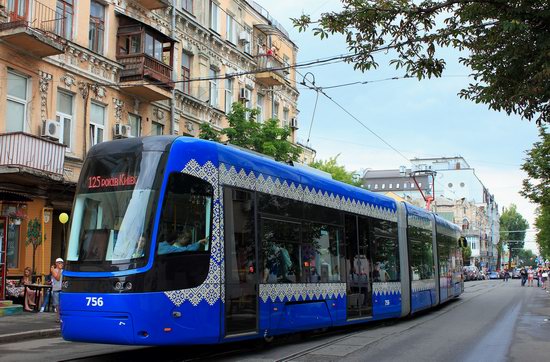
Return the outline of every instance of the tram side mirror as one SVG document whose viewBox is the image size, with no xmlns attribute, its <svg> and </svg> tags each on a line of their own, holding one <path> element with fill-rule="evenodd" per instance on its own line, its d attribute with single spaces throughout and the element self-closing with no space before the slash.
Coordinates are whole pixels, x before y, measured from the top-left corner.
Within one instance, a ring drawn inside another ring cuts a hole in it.
<svg viewBox="0 0 550 362">
<path fill-rule="evenodd" d="M 458 246 L 461 248 L 466 248 L 468 245 L 468 243 L 465 237 L 463 236 L 461 236 L 458 240 Z"/>
</svg>

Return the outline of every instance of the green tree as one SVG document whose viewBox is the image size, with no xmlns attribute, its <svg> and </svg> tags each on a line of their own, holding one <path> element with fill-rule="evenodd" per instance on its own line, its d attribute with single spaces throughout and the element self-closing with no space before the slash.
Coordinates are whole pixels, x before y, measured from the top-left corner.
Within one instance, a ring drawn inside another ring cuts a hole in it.
<svg viewBox="0 0 550 362">
<path fill-rule="evenodd" d="M 330 158 L 327 160 L 322 160 L 311 162 L 310 166 L 328 173 L 331 174 L 333 179 L 356 186 L 361 187 L 361 181 L 355 177 L 356 173 L 355 171 L 351 172 L 346 171 L 345 167 L 342 165 L 338 165 L 337 158 L 341 155 L 339 154 L 334 157 Z"/>
<path fill-rule="evenodd" d="M 536 237 L 536 241 L 539 247 L 540 254 L 546 259 L 550 259 L 550 205 L 543 205 L 538 208 L 537 216 L 535 221 L 535 225 L 538 230 Z"/>
<path fill-rule="evenodd" d="M 443 48 L 452 47 L 465 52 L 460 62 L 472 69 L 473 82 L 465 89 L 460 91 L 459 96 L 487 105 L 492 109 L 517 114 L 528 120 L 535 119 L 539 124 L 550 121 L 550 87 L 548 83 L 548 54 L 550 50 L 550 17 L 547 0 L 421 0 L 417 1 L 397 0 L 342 0 L 343 11 L 322 14 L 319 19 L 313 19 L 307 14 L 293 20 L 295 26 L 304 31 L 311 27 L 315 35 L 323 39 L 334 34 L 343 34 L 351 54 L 345 58 L 356 69 L 363 71 L 378 67 L 376 55 L 391 52 L 390 65 L 403 70 L 405 75 L 419 79 L 442 76 L 446 63 L 440 54 Z"/>
<path fill-rule="evenodd" d="M 465 265 L 467 264 L 469 265 L 470 258 L 472 253 L 470 246 L 466 246 L 466 247 L 461 248 L 463 261 Z"/>
<path fill-rule="evenodd" d="M 227 116 L 229 127 L 226 128 L 219 132 L 215 130 L 208 123 L 203 123 L 200 128 L 199 138 L 220 142 L 222 138 L 226 139 L 230 144 L 245 148 L 270 156 L 279 161 L 297 161 L 301 152 L 301 148 L 293 144 L 288 140 L 290 136 L 290 128 L 286 126 L 280 128 L 278 119 L 269 119 L 263 123 L 255 122 L 259 111 L 255 109 L 250 109 L 239 103 L 233 103 L 231 112 Z"/>
<path fill-rule="evenodd" d="M 522 215 L 518 213 L 516 205 L 511 204 L 510 207 L 503 212 L 500 218 L 500 240 L 508 244 L 510 254 L 508 270 L 511 268 L 511 260 L 518 255 L 520 250 L 523 250 L 526 230 L 529 226 L 528 223 Z"/>
<path fill-rule="evenodd" d="M 535 260 L 536 259 L 536 255 L 534 255 L 532 251 L 527 249 L 521 249 L 518 254 L 518 258 L 520 262 L 519 266 L 524 266 L 528 267 L 529 266 L 536 267 L 537 264 Z"/>
<path fill-rule="evenodd" d="M 32 270 L 33 276 L 36 272 L 35 267 L 35 256 L 37 248 L 43 243 L 42 236 L 42 230 L 41 225 L 37 217 L 28 222 L 27 231 L 26 245 L 32 245 L 33 249 L 32 260 Z"/>
<path fill-rule="evenodd" d="M 546 127 L 540 127 L 539 130 L 540 141 L 536 142 L 531 150 L 527 152 L 527 158 L 521 168 L 526 172 L 529 178 L 523 180 L 523 187 L 520 193 L 538 205 L 535 225 L 538 230 L 536 237 L 536 241 L 539 247 L 541 254 L 546 258 L 550 258 L 550 158 L 550 135 L 547 131 Z"/>
</svg>

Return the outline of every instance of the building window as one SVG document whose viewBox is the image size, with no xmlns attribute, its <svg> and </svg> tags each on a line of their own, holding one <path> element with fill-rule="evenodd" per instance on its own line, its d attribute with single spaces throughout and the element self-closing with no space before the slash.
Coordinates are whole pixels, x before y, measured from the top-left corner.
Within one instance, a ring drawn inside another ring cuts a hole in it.
<svg viewBox="0 0 550 362">
<path fill-rule="evenodd" d="M 279 119 L 279 103 L 275 101 L 274 103 L 273 101 L 272 118 L 275 119 Z"/>
<path fill-rule="evenodd" d="M 375 184 L 374 187 L 375 190 L 379 189 L 378 188 L 378 184 Z"/>
<path fill-rule="evenodd" d="M 133 137 L 140 137 L 141 135 L 141 119 L 142 118 L 137 115 L 129 113 L 128 116 L 128 123 L 131 127 L 130 132 Z"/>
<path fill-rule="evenodd" d="M 89 49 L 100 54 L 103 54 L 103 49 L 105 25 L 105 6 L 95 1 L 91 1 L 90 17 L 89 38 Z"/>
<path fill-rule="evenodd" d="M 391 182 L 389 185 L 389 189 L 392 189 L 393 188 L 393 184 Z"/>
<path fill-rule="evenodd" d="M 164 46 L 162 42 L 158 39 L 154 38 L 151 34 L 147 33 L 145 35 L 145 53 L 150 56 L 160 61 L 164 61 L 163 58 Z"/>
<path fill-rule="evenodd" d="M 418 188 L 421 188 L 422 187 L 422 183 L 420 183 L 422 182 L 418 183 Z"/>
<path fill-rule="evenodd" d="M 181 89 L 184 93 L 189 95 L 190 93 L 190 81 L 189 83 L 191 72 L 191 57 L 192 56 L 187 53 L 183 52 L 182 55 L 182 64 L 181 68 L 182 82 Z"/>
<path fill-rule="evenodd" d="M 100 105 L 92 102 L 91 104 L 90 117 L 90 143 L 92 146 L 99 143 L 103 142 L 104 138 L 105 120 L 105 106 Z"/>
<path fill-rule="evenodd" d="M 288 56 L 284 55 L 283 58 L 283 67 L 284 65 L 285 69 L 283 69 L 283 72 L 285 79 L 288 79 L 290 74 L 290 60 Z"/>
<path fill-rule="evenodd" d="M 220 10 L 217 4 L 211 1 L 210 4 L 210 28 L 214 31 L 218 33 L 220 33 L 220 18 L 219 13 L 220 15 Z"/>
<path fill-rule="evenodd" d="M 232 107 L 233 101 L 233 80 L 229 78 L 225 80 L 225 110 L 226 114 L 230 112 Z"/>
<path fill-rule="evenodd" d="M 209 81 L 209 92 L 210 106 L 214 107 L 218 107 L 218 76 L 219 72 L 213 69 L 211 67 L 209 71 L 209 76 L 210 80 Z"/>
<path fill-rule="evenodd" d="M 257 107 L 256 107 L 258 111 L 257 118 L 257 122 L 261 123 L 264 121 L 263 110 L 264 100 L 264 96 L 260 94 L 258 94 L 257 97 Z"/>
<path fill-rule="evenodd" d="M 161 124 L 156 122 L 152 122 L 152 126 L 151 134 L 154 135 L 163 135 L 164 131 L 164 126 Z"/>
<path fill-rule="evenodd" d="M 226 19 L 226 39 L 231 42 L 231 43 L 236 45 L 237 43 L 237 34 L 236 23 L 233 17 L 227 14 Z"/>
<path fill-rule="evenodd" d="M 245 28 L 245 32 L 247 33 L 247 37 L 245 43 L 244 42 L 244 47 L 243 49 L 245 53 L 250 54 L 251 54 L 252 44 L 252 30 L 248 28 Z"/>
<path fill-rule="evenodd" d="M 25 124 L 27 116 L 28 90 L 28 78 L 11 71 L 8 71 L 7 88 L 7 98 L 6 121 L 6 132 L 16 132 L 25 130 Z"/>
<path fill-rule="evenodd" d="M 192 14 L 193 14 L 193 0 L 181 0 L 182 4 L 181 5 L 182 10 L 184 10 Z"/>
<path fill-rule="evenodd" d="M 58 91 L 57 98 L 57 108 L 56 119 L 61 125 L 61 133 L 60 142 L 67 146 L 66 151 L 70 152 L 72 148 L 72 134 L 73 112 L 73 95 L 62 91 Z"/>
<path fill-rule="evenodd" d="M 396 189 L 399 189 L 400 188 L 400 184 L 398 182 L 396 185 Z"/>
<path fill-rule="evenodd" d="M 72 38 L 72 32 L 74 9 L 74 0 L 57 0 L 56 11 L 57 9 L 57 17 L 55 23 L 56 34 L 69 40 L 73 39 Z"/>
<path fill-rule="evenodd" d="M 288 127 L 289 125 L 289 109 L 285 108 L 283 110 L 283 125 L 284 127 Z"/>
<path fill-rule="evenodd" d="M 382 184 L 381 187 L 383 189 L 385 189 L 385 184 Z"/>
</svg>

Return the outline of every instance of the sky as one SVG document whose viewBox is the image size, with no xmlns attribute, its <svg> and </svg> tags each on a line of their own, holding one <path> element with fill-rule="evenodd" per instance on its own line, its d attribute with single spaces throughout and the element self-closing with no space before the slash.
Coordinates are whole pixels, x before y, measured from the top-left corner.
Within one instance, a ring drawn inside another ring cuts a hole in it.
<svg viewBox="0 0 550 362">
<path fill-rule="evenodd" d="M 387 58 L 379 58 L 380 69 L 364 73 L 353 70 L 352 64 L 338 63 L 306 69 L 298 69 L 297 83 L 301 82 L 305 74 L 310 82 L 314 77 L 316 86 L 323 87 L 358 81 L 369 81 L 373 83 L 325 90 L 342 108 L 320 94 L 315 111 L 316 92 L 298 84 L 299 95 L 298 140 L 317 150 L 316 160 L 324 160 L 339 155 L 337 161 L 349 171 L 363 171 L 367 169 L 398 169 L 400 165 L 411 166 L 407 159 L 429 157 L 464 157 L 499 205 L 499 211 L 513 203 L 517 205 L 518 211 L 529 223 L 531 228 L 534 223 L 536 206 L 517 193 L 526 175 L 520 168 L 529 149 L 539 140 L 536 124 L 516 116 L 491 110 L 485 105 L 462 99 L 456 94 L 468 85 L 470 70 L 458 63 L 459 52 L 453 49 L 444 49 L 442 54 L 447 62 L 447 67 L 442 78 L 421 81 L 410 79 L 386 80 L 390 78 L 403 76 L 404 72 L 387 65 Z M 334 36 L 324 40 L 314 37 L 311 31 L 300 33 L 292 26 L 291 17 L 298 17 L 304 12 L 314 19 L 324 12 L 338 10 L 341 4 L 338 0 L 254 0 L 259 4 L 289 32 L 291 40 L 298 46 L 298 63 L 348 53 L 343 36 Z M 526 247 L 536 252 L 535 232 L 529 231 L 526 235 Z"/>
</svg>

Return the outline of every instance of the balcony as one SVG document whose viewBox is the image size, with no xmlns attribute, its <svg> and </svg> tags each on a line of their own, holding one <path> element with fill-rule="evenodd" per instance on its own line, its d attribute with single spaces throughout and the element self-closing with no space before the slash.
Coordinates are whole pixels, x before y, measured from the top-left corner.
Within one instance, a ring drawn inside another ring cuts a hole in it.
<svg viewBox="0 0 550 362">
<path fill-rule="evenodd" d="M 278 60 L 274 55 L 268 54 L 259 54 L 255 56 L 256 60 L 257 66 L 256 80 L 261 83 L 268 86 L 272 86 L 281 85 L 286 83 L 285 74 L 282 68 L 284 67 L 283 63 Z"/>
<path fill-rule="evenodd" d="M 159 9 L 168 7 L 170 5 L 169 1 L 165 0 L 137 0 L 138 3 L 142 5 L 145 9 L 152 10 Z"/>
<path fill-rule="evenodd" d="M 43 57 L 60 54 L 64 53 L 64 44 L 63 38 L 56 34 L 62 31 L 64 23 L 64 17 L 54 10 L 37 1 L 27 0 L 4 1 L 7 11 L 7 21 L 0 24 L 0 39 L 5 42 L 17 48 L 22 49 L 39 57 Z"/>
<path fill-rule="evenodd" d="M 124 67 L 120 74 L 120 79 L 121 85 L 125 91 L 148 101 L 155 101 L 171 98 L 171 90 L 175 87 L 172 78 L 172 68 L 164 63 L 146 54 L 131 54 L 129 55 L 118 55 L 117 59 Z"/>
<path fill-rule="evenodd" d="M 44 176 L 55 179 L 62 179 L 63 175 L 65 154 L 65 145 L 22 132 L 0 134 L 0 173 L 6 175 L 6 174 L 23 173 L 32 174 L 36 176 Z"/>
</svg>

